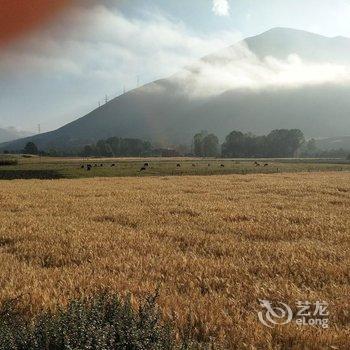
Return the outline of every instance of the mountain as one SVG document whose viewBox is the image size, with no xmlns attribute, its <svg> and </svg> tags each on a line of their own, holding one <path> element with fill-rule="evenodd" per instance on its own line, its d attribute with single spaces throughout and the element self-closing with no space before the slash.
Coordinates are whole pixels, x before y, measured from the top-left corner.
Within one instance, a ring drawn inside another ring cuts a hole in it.
<svg viewBox="0 0 350 350">
<path fill-rule="evenodd" d="M 31 133 L 24 131 L 20 131 L 13 127 L 8 127 L 10 128 L 0 128 L 0 142 L 6 142 L 22 138 L 28 136 L 32 135 Z"/>
<path fill-rule="evenodd" d="M 346 137 L 342 137 L 330 138 L 316 140 L 316 147 L 322 150 L 330 151 L 331 150 L 343 149 L 350 152 L 350 136 Z"/>
<path fill-rule="evenodd" d="M 194 133 L 204 129 L 216 133 L 222 140 L 232 129 L 261 134 L 277 128 L 300 128 L 308 137 L 323 138 L 350 134 L 350 84 L 345 78 L 350 61 L 350 39 L 341 37 L 330 38 L 303 31 L 285 28 L 276 28 L 243 41 L 202 59 L 171 77 L 156 81 L 131 91 L 114 99 L 83 117 L 55 131 L 0 145 L 0 147 L 12 150 L 22 149 L 29 140 L 34 142 L 42 149 L 56 148 L 63 150 L 70 148 L 77 148 L 95 141 L 113 136 L 142 138 L 165 145 L 185 143 L 189 144 Z"/>
<path fill-rule="evenodd" d="M 245 40 L 251 51 L 261 58 L 268 56 L 272 56 L 279 59 L 284 59 L 291 54 L 297 54 L 305 60 L 315 62 L 323 62 L 343 64 L 349 64 L 350 60 L 350 39 L 340 36 L 332 38 L 300 30 L 284 28 L 274 28 L 260 35 L 249 38 Z"/>
</svg>

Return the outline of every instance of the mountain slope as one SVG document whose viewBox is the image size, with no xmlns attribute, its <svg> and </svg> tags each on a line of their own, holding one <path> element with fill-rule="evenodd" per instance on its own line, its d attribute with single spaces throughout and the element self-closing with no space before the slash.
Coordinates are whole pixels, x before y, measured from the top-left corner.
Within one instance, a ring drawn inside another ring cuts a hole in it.
<svg viewBox="0 0 350 350">
<path fill-rule="evenodd" d="M 316 140 L 316 145 L 318 149 L 329 151 L 331 150 L 342 149 L 350 152 L 350 136 L 346 137 L 329 138 Z"/>
<path fill-rule="evenodd" d="M 193 134 L 204 129 L 216 132 L 221 139 L 233 129 L 258 133 L 264 133 L 276 128 L 301 128 L 308 137 L 334 137 L 350 134 L 350 84 L 339 82 L 326 70 L 331 79 L 323 82 L 318 81 L 320 75 L 325 75 L 323 69 L 331 67 L 339 76 L 338 65 L 350 64 L 350 39 L 342 38 L 328 38 L 299 30 L 276 28 L 260 35 L 246 39 L 241 43 L 204 58 L 196 65 L 189 67 L 175 76 L 151 83 L 120 96 L 85 116 L 55 131 L 2 145 L 1 147 L 13 150 L 21 149 L 28 140 L 34 141 L 41 149 L 57 148 L 64 149 L 82 146 L 100 139 L 113 136 L 142 138 L 165 144 L 189 143 Z M 290 79 L 290 67 L 295 68 L 301 78 L 310 71 L 317 84 L 313 83 L 294 81 L 289 86 L 284 79 Z M 314 71 L 312 66 L 303 68 L 304 62 L 325 63 Z M 298 60 L 290 60 L 289 55 L 298 55 Z M 281 70 L 275 72 L 275 67 Z"/>
</svg>

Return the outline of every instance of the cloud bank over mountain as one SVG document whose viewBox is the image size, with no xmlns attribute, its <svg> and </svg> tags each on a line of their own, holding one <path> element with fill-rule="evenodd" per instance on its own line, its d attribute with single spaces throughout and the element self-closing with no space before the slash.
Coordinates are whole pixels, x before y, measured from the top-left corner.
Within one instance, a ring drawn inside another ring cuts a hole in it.
<svg viewBox="0 0 350 350">
<path fill-rule="evenodd" d="M 242 42 L 227 50 L 215 55 L 210 59 L 202 59 L 186 69 L 175 77 L 178 83 L 183 85 L 188 95 L 194 98 L 198 98 L 218 95 L 228 90 L 241 89 L 269 89 L 298 88 L 310 85 L 335 84 L 350 84 L 350 65 L 332 63 L 328 62 L 315 62 L 303 60 L 298 54 L 291 54 L 285 59 L 279 59 L 272 56 L 267 56 L 262 59 L 252 52 L 244 42 Z"/>
</svg>

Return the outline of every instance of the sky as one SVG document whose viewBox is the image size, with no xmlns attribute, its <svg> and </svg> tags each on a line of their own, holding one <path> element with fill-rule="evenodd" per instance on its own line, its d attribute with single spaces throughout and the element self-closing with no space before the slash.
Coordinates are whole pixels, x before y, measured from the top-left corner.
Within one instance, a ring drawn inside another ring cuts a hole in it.
<svg viewBox="0 0 350 350">
<path fill-rule="evenodd" d="M 202 57 L 231 45 L 246 37 L 258 34 L 275 27 L 287 27 L 306 30 L 328 36 L 350 36 L 350 0 L 171 0 L 51 0 L 0 0 L 0 128 L 13 126 L 20 130 L 36 132 L 39 123 L 42 131 L 50 131 L 83 116 L 104 101 L 106 94 L 108 99 L 156 79 L 169 76 Z"/>
</svg>

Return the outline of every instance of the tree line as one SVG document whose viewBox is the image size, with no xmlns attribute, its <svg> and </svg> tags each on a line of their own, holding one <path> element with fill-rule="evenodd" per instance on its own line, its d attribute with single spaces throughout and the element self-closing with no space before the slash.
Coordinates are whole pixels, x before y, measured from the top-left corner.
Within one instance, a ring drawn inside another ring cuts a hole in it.
<svg viewBox="0 0 350 350">
<path fill-rule="evenodd" d="M 235 158 L 283 158 L 302 157 L 306 158 L 310 157 L 321 158 L 325 157 L 334 158 L 350 158 L 348 151 L 342 149 L 326 151 L 318 150 L 315 139 L 306 141 L 302 131 L 298 129 L 278 129 L 271 131 L 268 135 L 257 136 L 251 133 L 244 133 L 240 131 L 231 131 L 220 146 L 219 138 L 214 134 L 203 131 L 194 135 L 191 150 L 184 146 L 176 148 L 164 148 L 154 147 L 149 141 L 133 138 L 127 138 L 113 137 L 106 139 L 102 139 L 96 142 L 85 146 L 79 150 L 72 150 L 71 152 L 65 153 L 52 149 L 46 152 L 41 150 L 32 142 L 27 142 L 25 148 L 18 153 L 48 156 L 72 156 L 95 157 L 134 157 L 157 156 L 167 157 L 182 156 L 212 157 Z M 9 153 L 7 150 L 3 153 Z"/>
<path fill-rule="evenodd" d="M 220 155 L 225 158 L 269 157 L 282 158 L 288 158 L 297 156 L 301 146 L 305 143 L 305 138 L 302 132 L 298 129 L 280 129 L 271 131 L 268 135 L 258 136 L 251 133 L 243 133 L 239 131 L 233 131 L 226 136 L 224 143 L 220 147 L 218 138 L 213 134 L 209 134 L 204 131 L 195 135 L 193 141 L 193 147 L 194 155 L 200 157 L 211 157 Z"/>
<path fill-rule="evenodd" d="M 105 140 L 99 140 L 96 144 L 86 145 L 81 153 L 81 156 L 88 157 L 92 156 L 109 157 L 138 157 L 147 156 L 151 154 L 152 146 L 150 142 L 139 139 L 129 138 L 124 138 L 112 137 Z"/>
</svg>

